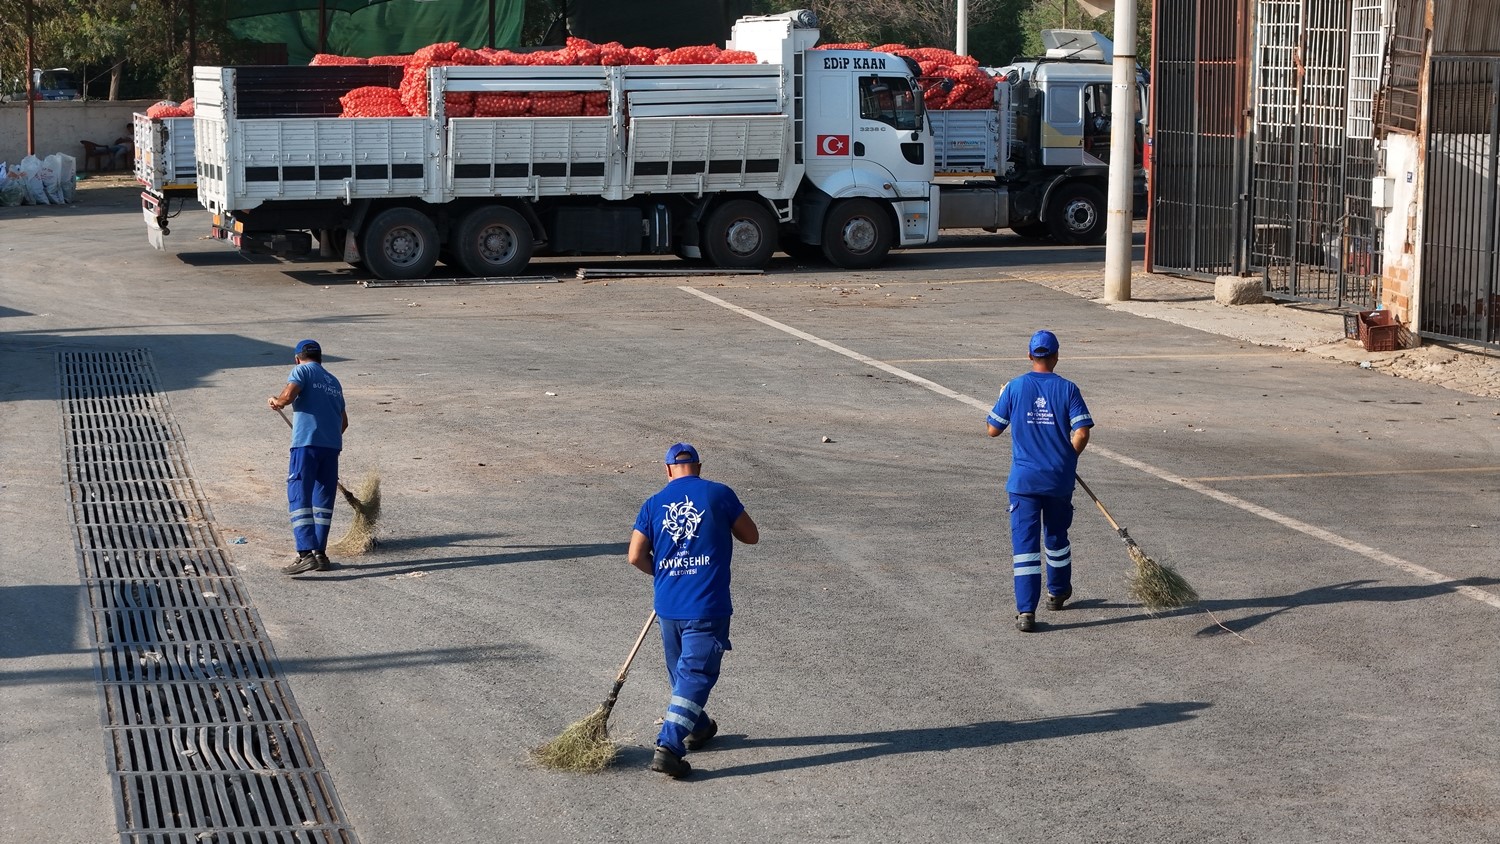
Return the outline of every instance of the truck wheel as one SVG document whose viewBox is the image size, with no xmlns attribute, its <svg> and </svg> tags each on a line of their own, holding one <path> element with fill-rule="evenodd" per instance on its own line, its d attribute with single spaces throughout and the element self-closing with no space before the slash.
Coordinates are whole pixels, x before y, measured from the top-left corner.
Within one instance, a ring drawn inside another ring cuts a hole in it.
<svg viewBox="0 0 1500 844">
<path fill-rule="evenodd" d="M 838 202 L 832 206 L 824 223 L 822 251 L 829 262 L 843 269 L 862 269 L 874 267 L 882 262 L 894 244 L 895 236 L 891 217 L 881 203 L 867 198 L 856 198 Z"/>
<path fill-rule="evenodd" d="M 700 247 L 706 259 L 719 268 L 765 268 L 777 247 L 777 222 L 765 205 L 749 200 L 732 200 L 722 204 L 711 213 L 704 224 Z"/>
<path fill-rule="evenodd" d="M 361 239 L 361 255 L 367 267 L 377 278 L 399 280 L 414 279 L 427 275 L 436 263 L 440 250 L 438 233 L 434 222 L 424 214 L 412 208 L 396 207 L 380 212 L 366 228 Z"/>
<path fill-rule="evenodd" d="M 1095 245 L 1104 242 L 1107 225 L 1105 200 L 1102 193 L 1088 184 L 1075 183 L 1061 187 L 1051 200 L 1048 223 L 1052 236 L 1058 243 Z"/>
<path fill-rule="evenodd" d="M 1050 226 L 1046 223 L 1027 223 L 1025 224 L 1019 224 L 1011 227 L 1012 231 L 1019 236 L 1030 239 L 1043 239 L 1049 236 L 1050 232 Z"/>
<path fill-rule="evenodd" d="M 457 258 L 467 272 L 476 277 L 505 276 L 517 275 L 525 269 L 532 255 L 533 233 L 530 226 L 519 213 L 505 206 L 493 205 L 478 208 L 466 216 L 459 228 L 454 248 Z"/>
</svg>

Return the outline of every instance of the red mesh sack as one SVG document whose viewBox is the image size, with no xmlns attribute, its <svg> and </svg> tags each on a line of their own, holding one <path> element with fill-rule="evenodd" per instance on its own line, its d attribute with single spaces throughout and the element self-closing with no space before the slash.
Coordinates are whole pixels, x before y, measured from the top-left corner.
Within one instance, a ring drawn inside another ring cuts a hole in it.
<svg viewBox="0 0 1500 844">
<path fill-rule="evenodd" d="M 578 38 L 569 36 L 566 41 L 566 50 L 571 51 L 572 57 L 571 64 L 589 66 L 600 64 L 602 48 L 598 45 L 586 39 Z"/>
<path fill-rule="evenodd" d="M 532 99 L 531 114 L 538 116 L 580 116 L 583 112 L 583 98 L 581 94 L 566 94 L 559 96 Z"/>
<path fill-rule="evenodd" d="M 866 42 L 850 42 L 846 43 L 837 43 L 818 45 L 813 49 L 822 50 L 868 50 L 870 45 Z"/>
<path fill-rule="evenodd" d="M 381 86 L 367 86 L 354 89 L 341 97 L 340 102 L 343 108 L 342 117 L 350 118 L 367 117 L 402 117 L 409 116 L 409 112 L 404 105 L 399 90 Z"/>
<path fill-rule="evenodd" d="M 478 51 L 466 48 L 460 48 L 455 51 L 448 61 L 455 65 L 466 66 L 478 66 L 490 64 L 486 58 Z"/>
<path fill-rule="evenodd" d="M 587 92 L 582 95 L 585 108 L 591 107 L 600 108 L 607 108 L 609 99 L 609 93 L 604 91 L 598 91 L 594 92 Z"/>
<path fill-rule="evenodd" d="M 320 54 L 315 55 L 308 65 L 311 66 L 363 65 L 368 63 L 366 59 L 357 57 L 348 57 L 331 54 Z"/>
<path fill-rule="evenodd" d="M 718 64 L 753 64 L 759 61 L 758 56 L 754 53 L 749 51 L 735 50 L 723 50 L 714 62 Z"/>
<path fill-rule="evenodd" d="M 415 51 L 413 58 L 428 61 L 434 64 L 449 61 L 460 48 L 459 42 L 443 42 L 426 46 Z"/>
<path fill-rule="evenodd" d="M 392 55 L 390 56 L 378 56 L 367 59 L 366 63 L 370 65 L 389 66 L 405 66 L 413 57 L 409 55 Z"/>
<path fill-rule="evenodd" d="M 445 105 L 444 109 L 447 117 L 451 118 L 475 116 L 476 110 L 475 93 L 444 93 Z"/>
<path fill-rule="evenodd" d="M 475 97 L 475 116 L 484 117 L 516 117 L 526 115 L 530 109 L 531 101 L 529 97 L 510 93 L 477 93 Z"/>
<path fill-rule="evenodd" d="M 908 49 L 905 45 L 893 43 L 888 43 L 868 48 L 874 51 L 890 53 L 897 53 Z"/>
<path fill-rule="evenodd" d="M 696 45 L 683 47 L 668 51 L 666 55 L 660 56 L 655 60 L 658 65 L 714 64 L 723 51 L 715 45 Z"/>
<path fill-rule="evenodd" d="M 195 98 L 189 98 L 181 103 L 179 107 L 184 113 L 184 116 L 192 117 L 195 113 Z"/>
<path fill-rule="evenodd" d="M 177 103 L 163 100 L 154 104 L 147 109 L 146 114 L 149 118 L 156 119 L 192 116 L 183 110 Z"/>
<path fill-rule="evenodd" d="M 629 48 L 631 60 L 631 64 L 641 65 L 654 64 L 656 59 L 656 52 L 653 48 L 637 46 Z"/>
</svg>

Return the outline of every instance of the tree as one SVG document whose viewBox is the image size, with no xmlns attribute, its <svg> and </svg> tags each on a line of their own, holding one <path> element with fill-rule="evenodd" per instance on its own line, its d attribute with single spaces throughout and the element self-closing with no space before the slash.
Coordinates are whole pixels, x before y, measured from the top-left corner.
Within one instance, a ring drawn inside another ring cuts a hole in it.
<svg viewBox="0 0 1500 844">
<path fill-rule="evenodd" d="M 189 53 L 195 51 L 198 64 L 232 60 L 244 45 L 229 34 L 222 15 L 223 5 L 197 0 L 0 0 L 0 74 L 24 79 L 26 36 L 24 29 L 26 4 L 34 6 L 35 65 L 39 67 L 67 66 L 89 81 L 110 75 L 109 96 L 169 97 L 180 100 L 190 96 Z M 92 85 L 88 92 L 98 93 Z"/>
</svg>

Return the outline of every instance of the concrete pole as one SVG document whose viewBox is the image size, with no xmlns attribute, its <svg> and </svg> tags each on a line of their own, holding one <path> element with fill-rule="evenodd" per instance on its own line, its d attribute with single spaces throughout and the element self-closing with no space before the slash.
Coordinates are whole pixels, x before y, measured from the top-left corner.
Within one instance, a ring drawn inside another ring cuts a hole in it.
<svg viewBox="0 0 1500 844">
<path fill-rule="evenodd" d="M 34 0 L 25 0 L 25 65 L 24 74 L 25 78 L 26 116 L 26 143 L 28 155 L 36 155 L 35 139 L 35 109 L 34 70 L 35 65 L 34 44 Z"/>
<path fill-rule="evenodd" d="M 961 56 L 968 54 L 967 39 L 968 17 L 968 5 L 967 0 L 957 0 L 956 35 L 955 53 Z"/>
<path fill-rule="evenodd" d="M 1132 190 L 1135 172 L 1136 82 L 1136 0 L 1118 0 L 1115 5 L 1115 28 L 1111 108 L 1111 135 L 1105 265 L 1104 298 L 1109 301 L 1127 301 L 1131 299 L 1132 250 Z"/>
</svg>

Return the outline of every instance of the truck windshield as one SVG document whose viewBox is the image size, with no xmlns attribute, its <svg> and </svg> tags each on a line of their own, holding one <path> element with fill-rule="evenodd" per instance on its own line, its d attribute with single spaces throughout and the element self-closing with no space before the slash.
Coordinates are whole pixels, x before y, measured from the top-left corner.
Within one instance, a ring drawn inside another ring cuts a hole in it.
<svg viewBox="0 0 1500 844">
<path fill-rule="evenodd" d="M 861 118 L 888 124 L 898 130 L 918 130 L 923 126 L 922 115 L 923 101 L 906 77 L 876 76 L 859 77 L 860 104 Z"/>
</svg>

